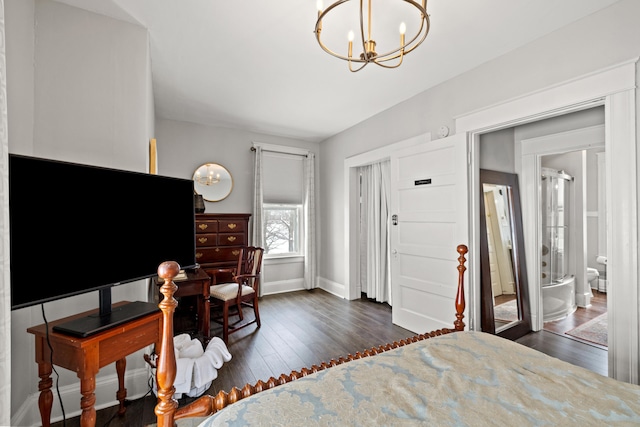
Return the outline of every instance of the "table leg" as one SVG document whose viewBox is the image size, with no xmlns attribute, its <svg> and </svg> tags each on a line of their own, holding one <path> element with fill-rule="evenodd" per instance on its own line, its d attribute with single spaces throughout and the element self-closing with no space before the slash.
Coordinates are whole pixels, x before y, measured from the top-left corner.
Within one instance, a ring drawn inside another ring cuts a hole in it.
<svg viewBox="0 0 640 427">
<path fill-rule="evenodd" d="M 127 393 L 124 382 L 124 375 L 126 368 L 126 358 L 123 358 L 116 361 L 116 368 L 118 379 L 119 386 L 118 390 L 116 394 L 117 399 L 120 403 L 118 413 L 119 416 L 123 416 L 126 410 L 125 401 Z"/>
<path fill-rule="evenodd" d="M 87 377 L 80 378 L 80 389 L 82 397 L 81 400 L 81 406 L 82 412 L 80 418 L 80 423 L 81 427 L 95 427 L 96 417 L 95 403 L 96 399 L 95 394 L 95 375 L 90 375 Z"/>
<path fill-rule="evenodd" d="M 204 299 L 204 322 L 205 336 L 208 340 L 211 336 L 210 335 L 210 304 L 209 295 L 207 295 Z"/>
<path fill-rule="evenodd" d="M 210 338 L 210 304 L 208 296 L 200 295 L 198 298 L 199 302 L 198 307 L 199 324 L 200 334 L 206 339 Z"/>
<path fill-rule="evenodd" d="M 52 384 L 51 374 L 52 372 L 52 365 L 47 362 L 38 362 L 38 374 L 40 378 L 39 385 L 38 384 L 40 393 L 38 403 L 43 427 L 49 427 L 53 400 L 53 394 L 51 390 Z"/>
</svg>

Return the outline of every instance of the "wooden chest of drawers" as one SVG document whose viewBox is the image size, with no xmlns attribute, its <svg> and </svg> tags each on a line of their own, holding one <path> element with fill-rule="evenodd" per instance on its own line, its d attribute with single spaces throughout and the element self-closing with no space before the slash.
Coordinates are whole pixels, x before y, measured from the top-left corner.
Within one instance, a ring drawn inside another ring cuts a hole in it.
<svg viewBox="0 0 640 427">
<path fill-rule="evenodd" d="M 236 268 L 240 249 L 249 245 L 248 226 L 250 214 L 196 214 L 196 260 L 205 271 L 212 277 L 215 270 L 222 268 Z"/>
</svg>

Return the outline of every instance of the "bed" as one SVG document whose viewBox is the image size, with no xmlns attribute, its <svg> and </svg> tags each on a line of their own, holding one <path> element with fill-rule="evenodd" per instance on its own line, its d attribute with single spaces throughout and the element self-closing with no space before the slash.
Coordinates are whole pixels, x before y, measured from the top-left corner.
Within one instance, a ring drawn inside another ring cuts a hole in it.
<svg viewBox="0 0 640 427">
<path fill-rule="evenodd" d="M 456 316 L 453 329 L 442 329 L 378 347 L 262 382 L 210 396 L 204 396 L 182 408 L 177 409 L 177 402 L 172 398 L 175 373 L 175 358 L 172 354 L 172 314 L 177 304 L 172 296 L 175 286 L 170 278 L 180 270 L 176 263 L 162 264 L 158 273 L 166 279 L 160 308 L 163 312 L 163 340 L 157 364 L 158 403 L 155 410 L 159 426 L 174 426 L 174 420 L 189 417 L 204 417 L 200 427 L 269 425 L 302 426 L 370 425 L 504 426 L 545 425 L 640 425 L 640 386 L 621 382 L 564 362 L 500 337 L 477 331 L 464 331 L 463 314 L 465 308 L 463 278 L 466 246 L 459 245 L 458 288 L 455 304 Z"/>
</svg>

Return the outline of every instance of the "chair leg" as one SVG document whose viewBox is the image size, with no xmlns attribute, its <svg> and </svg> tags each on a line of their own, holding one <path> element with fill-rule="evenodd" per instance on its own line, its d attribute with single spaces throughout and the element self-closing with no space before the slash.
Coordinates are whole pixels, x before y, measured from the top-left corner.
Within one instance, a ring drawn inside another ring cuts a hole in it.
<svg viewBox="0 0 640 427">
<path fill-rule="evenodd" d="M 225 344 L 228 344 L 229 326 L 229 306 L 225 301 L 223 308 L 223 340 Z"/>
<path fill-rule="evenodd" d="M 243 321 L 244 319 L 244 317 L 242 307 L 242 303 L 240 302 L 237 303 L 237 308 L 239 316 L 239 321 Z"/>
<path fill-rule="evenodd" d="M 261 325 L 261 323 L 259 315 L 258 304 L 258 299 L 257 294 L 255 297 L 254 295 L 253 307 L 256 321 L 258 329 Z"/>
</svg>

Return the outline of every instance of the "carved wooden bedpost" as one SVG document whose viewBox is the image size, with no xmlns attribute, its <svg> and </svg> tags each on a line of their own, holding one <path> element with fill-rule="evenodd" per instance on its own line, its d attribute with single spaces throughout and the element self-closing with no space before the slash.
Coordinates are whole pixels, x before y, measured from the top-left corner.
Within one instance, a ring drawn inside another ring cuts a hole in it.
<svg viewBox="0 0 640 427">
<path fill-rule="evenodd" d="M 156 378 L 158 402 L 155 409 L 158 427 L 175 427 L 174 418 L 178 403 L 173 397 L 175 392 L 174 383 L 177 369 L 173 337 L 173 315 L 178 304 L 173 296 L 178 288 L 173 281 L 180 271 L 180 267 L 178 263 L 171 261 L 161 263 L 158 269 L 158 276 L 164 280 L 160 290 L 164 297 L 158 305 L 163 314 L 161 347 L 155 351 L 158 355 L 156 366 Z"/>
<path fill-rule="evenodd" d="M 457 251 L 460 255 L 458 259 L 459 264 L 457 268 L 459 273 L 458 282 L 458 287 L 455 301 L 456 315 L 456 321 L 454 321 L 454 326 L 457 331 L 463 331 L 465 326 L 464 322 L 463 322 L 465 306 L 464 283 L 464 273 L 466 269 L 464 265 L 466 260 L 465 255 L 468 251 L 467 245 L 458 245 Z"/>
</svg>

